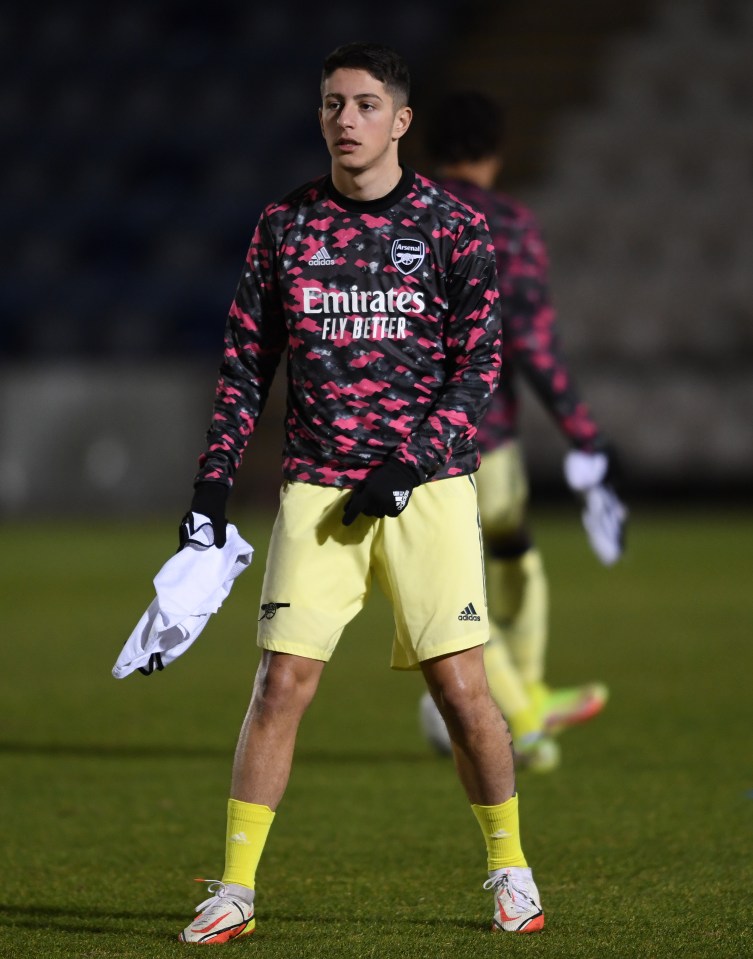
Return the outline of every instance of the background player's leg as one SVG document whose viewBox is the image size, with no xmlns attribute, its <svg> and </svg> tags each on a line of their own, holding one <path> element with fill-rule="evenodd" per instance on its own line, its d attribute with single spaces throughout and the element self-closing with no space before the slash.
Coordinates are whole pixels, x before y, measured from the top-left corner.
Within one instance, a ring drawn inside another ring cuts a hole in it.
<svg viewBox="0 0 753 959">
<path fill-rule="evenodd" d="M 513 441 L 483 455 L 477 477 L 478 501 L 485 546 L 485 566 L 491 638 L 485 651 L 487 676 L 493 697 L 509 722 L 519 765 L 543 771 L 556 767 L 559 760 L 559 748 L 551 738 L 545 737 L 539 705 L 531 696 L 533 682 L 542 680 L 547 636 L 548 597 L 543 568 L 524 524 L 528 499 L 528 483 L 519 443 Z"/>
<path fill-rule="evenodd" d="M 517 538 L 493 540 L 487 547 L 487 584 L 492 639 L 485 653 L 488 680 L 494 698 L 508 719 L 518 755 L 532 768 L 546 772 L 559 763 L 559 749 L 551 735 L 593 717 L 602 710 L 608 699 L 608 690 L 603 683 L 590 683 L 572 687 L 550 688 L 545 679 L 549 601 L 548 584 L 542 559 L 537 549 L 530 544 L 518 555 L 499 558 L 505 551 L 515 553 L 517 543 L 531 543 L 522 531 Z"/>
<path fill-rule="evenodd" d="M 535 696 L 544 678 L 545 658 L 548 636 L 548 586 L 541 556 L 530 540 L 524 529 L 508 537 L 495 537 L 486 543 L 486 563 L 490 618 L 501 634 L 507 646 L 517 680 L 523 684 L 529 696 Z"/>
<path fill-rule="evenodd" d="M 523 680 L 511 659 L 508 645 L 504 634 L 494 621 L 490 619 L 490 640 L 484 647 L 484 660 L 488 682 L 492 696 L 508 721 L 514 744 L 525 737 L 540 732 L 541 726 L 538 711 L 533 704 Z"/>
<path fill-rule="evenodd" d="M 544 773 L 557 767 L 560 760 L 559 745 L 546 733 L 542 709 L 543 677 L 547 641 L 548 591 L 542 562 L 524 527 L 509 529 L 490 523 L 491 529 L 485 528 L 485 559 L 491 638 L 485 650 L 487 677 L 493 697 L 509 721 L 518 765 Z"/>
<path fill-rule="evenodd" d="M 485 560 L 491 636 L 485 655 L 488 681 L 494 698 L 509 722 L 519 767 L 545 772 L 558 766 L 560 752 L 552 734 L 597 715 L 606 703 L 608 692 L 604 684 L 596 683 L 550 690 L 545 680 L 546 658 L 548 644 L 549 592 L 544 564 L 526 529 L 528 482 L 519 443 L 510 442 L 484 455 L 477 476 L 479 507 L 485 543 Z"/>
</svg>

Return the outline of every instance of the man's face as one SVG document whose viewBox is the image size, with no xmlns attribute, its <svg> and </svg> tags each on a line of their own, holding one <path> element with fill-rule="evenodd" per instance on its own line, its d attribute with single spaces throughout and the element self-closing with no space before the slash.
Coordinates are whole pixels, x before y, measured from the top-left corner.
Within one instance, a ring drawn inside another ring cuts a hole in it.
<svg viewBox="0 0 753 959">
<path fill-rule="evenodd" d="M 356 69 L 338 69 L 324 82 L 321 107 L 319 113 L 321 129 L 334 163 L 346 171 L 354 174 L 378 165 L 380 160 L 391 155 L 397 141 L 407 130 L 413 113 L 408 106 L 398 107 L 382 82 L 374 78 L 367 71 Z"/>
</svg>

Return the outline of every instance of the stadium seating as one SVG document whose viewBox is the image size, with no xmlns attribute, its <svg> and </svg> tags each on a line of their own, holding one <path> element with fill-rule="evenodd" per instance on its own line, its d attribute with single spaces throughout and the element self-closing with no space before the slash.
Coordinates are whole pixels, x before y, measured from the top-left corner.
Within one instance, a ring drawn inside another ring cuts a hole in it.
<svg viewBox="0 0 753 959">
<path fill-rule="evenodd" d="M 745 269 L 753 223 L 753 138 L 749 121 L 753 92 L 753 28 L 744 3 L 717 5 L 727 16 L 714 17 L 715 5 L 695 2 L 681 4 L 658 4 L 653 30 L 618 42 L 607 59 L 600 82 L 600 102 L 563 123 L 554 145 L 554 171 L 545 186 L 528 194 L 557 253 L 553 266 L 554 281 L 576 338 L 573 345 L 586 362 L 591 349 L 600 350 L 586 323 L 575 321 L 581 312 L 592 313 L 594 299 L 609 313 L 613 353 L 655 363 L 696 357 L 697 362 L 750 355 L 750 326 L 740 322 L 741 310 L 753 311 L 753 274 Z M 733 6 L 740 17 L 730 21 Z"/>
<path fill-rule="evenodd" d="M 0 218 L 7 247 L 0 290 L 0 350 L 5 357 L 37 358 L 190 356 L 210 349 L 216 355 L 218 336 L 261 205 L 328 167 L 316 119 L 320 61 L 336 44 L 365 36 L 394 44 L 418 67 L 427 44 L 443 31 L 458 0 L 381 3 L 378 18 L 343 0 L 329 0 L 325 16 L 318 5 L 296 0 L 283 4 L 239 4 L 225 0 L 128 4 L 114 9 L 87 1 L 63 6 L 44 0 L 32 10 L 6 4 L 0 12 L 0 55 L 13 80 L 0 91 Z"/>
</svg>

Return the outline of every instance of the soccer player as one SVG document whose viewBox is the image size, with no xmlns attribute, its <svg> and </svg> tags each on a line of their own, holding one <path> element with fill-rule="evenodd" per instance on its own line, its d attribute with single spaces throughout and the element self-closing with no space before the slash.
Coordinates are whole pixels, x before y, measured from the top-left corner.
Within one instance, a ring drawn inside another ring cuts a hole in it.
<svg viewBox="0 0 753 959">
<path fill-rule="evenodd" d="M 526 522 L 528 484 L 519 442 L 517 377 L 525 378 L 569 444 L 565 473 L 572 488 L 593 498 L 584 518 L 592 545 L 606 564 L 619 557 L 626 512 L 608 481 L 610 462 L 607 443 L 577 389 L 562 352 L 548 281 L 548 255 L 533 215 L 525 206 L 492 189 L 503 165 L 504 113 L 493 99 L 476 91 L 449 92 L 436 104 L 425 129 L 425 141 L 442 187 L 485 216 L 495 245 L 503 325 L 503 365 L 499 384 L 479 428 L 478 440 L 482 456 L 477 479 L 480 512 L 485 544 L 486 571 L 492 639 L 484 650 L 487 676 L 493 695 L 510 725 L 518 766 L 547 772 L 558 765 L 561 751 L 552 734 L 597 715 L 607 702 L 607 689 L 601 682 L 556 690 L 544 682 L 545 654 L 548 638 L 548 593 L 545 571 Z M 435 746 L 450 748 L 432 701 L 425 697 L 421 704 L 423 727 L 433 729 Z"/>
<path fill-rule="evenodd" d="M 257 866 L 290 773 L 297 729 L 344 627 L 363 606 L 374 575 L 394 609 L 393 667 L 421 669 L 450 733 L 457 771 L 486 842 L 488 877 L 483 885 L 494 894 L 493 930 L 532 933 L 545 924 L 540 898 L 521 846 L 509 730 L 490 694 L 482 661 L 488 626 L 475 484 L 477 424 L 499 377 L 501 328 L 493 246 L 483 218 L 427 179 L 400 164 L 397 146 L 411 124 L 408 68 L 390 48 L 356 42 L 336 49 L 325 61 L 321 81 L 320 128 L 331 157 L 330 174 L 307 183 L 262 211 L 226 324 L 225 346 L 206 449 L 200 458 L 190 510 L 181 524 L 181 543 L 188 541 L 197 523 L 211 522 L 217 548 L 225 543 L 226 503 L 236 469 L 261 414 L 278 361 L 286 353 L 287 405 L 281 500 L 269 547 L 258 626 L 261 658 L 235 755 L 228 806 L 224 872 L 179 938 L 188 943 L 221 943 L 253 931 Z"/>
</svg>

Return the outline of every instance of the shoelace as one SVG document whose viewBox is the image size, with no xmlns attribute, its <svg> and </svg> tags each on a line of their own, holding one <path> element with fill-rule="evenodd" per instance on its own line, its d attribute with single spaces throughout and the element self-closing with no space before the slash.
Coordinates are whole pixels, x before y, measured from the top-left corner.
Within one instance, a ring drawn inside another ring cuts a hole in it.
<svg viewBox="0 0 753 959">
<path fill-rule="evenodd" d="M 521 901 L 533 904 L 534 901 L 524 888 L 520 885 L 514 882 L 514 879 L 507 873 L 503 873 L 502 875 L 486 880 L 483 885 L 484 890 L 494 890 L 496 897 L 503 890 L 507 892 L 511 900 L 512 906 L 522 912 L 525 908 L 521 905 Z"/>
<path fill-rule="evenodd" d="M 196 907 L 196 913 L 201 912 L 204 908 L 215 904 L 215 901 L 226 896 L 226 886 L 222 881 L 216 880 L 196 879 L 193 881 L 207 883 L 207 890 L 211 895 Z"/>
<path fill-rule="evenodd" d="M 509 884 L 510 878 L 509 874 L 505 873 L 495 877 L 487 879 L 483 884 L 483 890 L 494 890 L 496 893 L 504 887 L 509 890 Z"/>
</svg>

